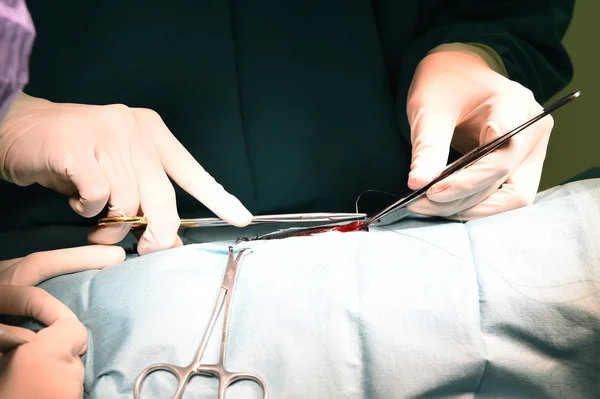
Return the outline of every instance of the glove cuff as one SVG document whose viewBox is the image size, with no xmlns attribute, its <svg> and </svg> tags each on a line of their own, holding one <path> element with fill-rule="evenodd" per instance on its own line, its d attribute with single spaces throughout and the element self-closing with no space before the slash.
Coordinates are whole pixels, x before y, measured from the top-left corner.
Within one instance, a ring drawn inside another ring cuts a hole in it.
<svg viewBox="0 0 600 399">
<path fill-rule="evenodd" d="M 491 69 L 505 77 L 508 77 L 508 73 L 501 57 L 490 47 L 486 45 L 478 43 L 457 43 L 448 43 L 442 44 L 429 51 L 427 55 L 434 53 L 449 51 L 467 53 L 476 56 L 486 63 Z"/>
</svg>

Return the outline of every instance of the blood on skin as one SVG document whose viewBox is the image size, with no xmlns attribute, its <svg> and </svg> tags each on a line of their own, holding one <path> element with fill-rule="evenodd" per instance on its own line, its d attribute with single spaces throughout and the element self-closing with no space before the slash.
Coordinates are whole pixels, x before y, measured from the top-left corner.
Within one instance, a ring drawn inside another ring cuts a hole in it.
<svg viewBox="0 0 600 399">
<path fill-rule="evenodd" d="M 286 238 L 310 236 L 327 232 L 340 232 L 345 233 L 345 232 L 368 231 L 368 225 L 366 221 L 356 221 L 341 225 L 335 225 L 321 226 L 303 229 L 286 231 L 278 233 L 273 233 L 262 236 L 259 236 L 251 239 L 243 238 L 238 239 L 238 242 L 243 241 L 271 240 L 276 239 L 282 239 Z"/>
</svg>

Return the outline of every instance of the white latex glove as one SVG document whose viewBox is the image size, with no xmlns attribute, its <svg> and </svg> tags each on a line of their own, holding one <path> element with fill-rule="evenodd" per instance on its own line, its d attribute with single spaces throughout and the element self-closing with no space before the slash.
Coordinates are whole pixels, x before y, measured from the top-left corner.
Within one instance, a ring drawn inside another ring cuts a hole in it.
<svg viewBox="0 0 600 399">
<path fill-rule="evenodd" d="M 453 44 L 439 47 L 421 61 L 416 70 L 408 95 L 407 115 L 411 127 L 412 161 L 408 184 L 412 190 L 423 187 L 439 174 L 447 164 L 450 145 L 462 154 L 515 128 L 542 111 L 543 107 L 537 103 L 530 90 L 498 73 L 499 68 L 495 68 L 468 45 Z M 506 144 L 464 170 L 449 177 L 430 188 L 426 196 L 410 205 L 407 210 L 415 213 L 469 220 L 503 212 L 531 204 L 538 189 L 550 134 L 553 128 L 552 116 L 547 116 L 513 138 Z"/>
<path fill-rule="evenodd" d="M 87 348 L 87 331 L 70 309 L 42 289 L 33 286 L 49 278 L 62 274 L 107 267 L 123 262 L 126 254 L 122 248 L 110 246 L 86 246 L 31 254 L 23 258 L 4 261 L 0 262 L 0 314 L 32 317 L 47 326 L 36 333 L 30 330 L 12 326 L 0 325 L 0 348 L 5 334 L 12 334 L 29 342 L 0 355 L 0 397 L 20 399 L 78 399 L 83 397 L 84 368 L 80 356 L 84 354 Z"/>
<path fill-rule="evenodd" d="M 145 215 L 148 220 L 148 225 L 138 244 L 138 253 L 144 254 L 182 244 L 177 235 L 179 220 L 174 189 L 167 176 L 171 177 L 177 184 L 230 224 L 241 227 L 250 223 L 252 216 L 239 200 L 224 190 L 176 139 L 156 112 L 146 109 L 129 108 L 122 105 L 95 106 L 76 104 L 60 104 L 22 94 L 14 103 L 0 128 L 0 177 L 21 186 L 27 186 L 36 183 L 69 196 L 69 203 L 76 212 L 85 217 L 91 217 L 100 213 L 108 202 L 109 206 L 108 216 L 128 216 Z M 123 239 L 129 230 L 127 225 L 92 229 L 89 235 L 90 243 L 113 244 Z"/>
</svg>

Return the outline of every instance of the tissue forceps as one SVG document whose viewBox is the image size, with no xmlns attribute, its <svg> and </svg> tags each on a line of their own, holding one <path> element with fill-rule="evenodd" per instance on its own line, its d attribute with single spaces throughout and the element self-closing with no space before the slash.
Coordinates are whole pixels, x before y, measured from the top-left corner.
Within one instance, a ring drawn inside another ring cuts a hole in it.
<svg viewBox="0 0 600 399">
<path fill-rule="evenodd" d="M 367 220 L 363 225 L 365 227 L 379 220 L 400 208 L 404 208 L 414 201 L 424 196 L 429 189 L 435 184 L 457 172 L 464 169 L 502 145 L 518 133 L 522 131 L 573 100 L 580 96 L 580 91 L 574 91 L 545 108 L 541 113 L 514 129 L 470 151 L 449 165 L 435 178 L 429 183 L 420 189 L 409 192 L 406 196 L 395 202 Z M 398 219 L 385 223 L 378 223 L 379 225 L 395 223 Z"/>
<path fill-rule="evenodd" d="M 291 223 L 322 222 L 339 222 L 363 219 L 368 215 L 361 213 L 298 213 L 292 214 L 266 215 L 254 216 L 250 225 L 260 224 Z M 133 230 L 141 229 L 145 228 L 148 222 L 147 218 L 143 216 L 112 216 L 99 219 L 97 223 L 98 226 L 108 226 L 122 224 L 130 224 Z M 228 226 L 228 223 L 218 218 L 193 218 L 191 219 L 181 219 L 180 228 L 211 227 Z"/>
<path fill-rule="evenodd" d="M 228 387 L 236 382 L 243 380 L 253 381 L 261 387 L 263 392 L 263 399 L 268 399 L 268 391 L 265 383 L 258 375 L 242 372 L 229 372 L 225 367 L 226 348 L 228 335 L 228 330 L 231 312 L 233 295 L 242 259 L 248 249 L 242 249 L 234 260 L 233 248 L 229 247 L 228 261 L 218 298 L 206 331 L 194 359 L 188 366 L 184 367 L 163 363 L 159 363 L 148 366 L 139 376 L 134 386 L 134 398 L 139 399 L 141 385 L 148 375 L 156 371 L 166 371 L 172 373 L 178 380 L 178 387 L 172 399 L 180 399 L 190 379 L 196 375 L 212 376 L 219 379 L 218 399 L 224 399 Z M 217 319 L 223 307 L 225 303 L 224 319 L 219 359 L 218 364 L 206 365 L 200 363 Z"/>
</svg>

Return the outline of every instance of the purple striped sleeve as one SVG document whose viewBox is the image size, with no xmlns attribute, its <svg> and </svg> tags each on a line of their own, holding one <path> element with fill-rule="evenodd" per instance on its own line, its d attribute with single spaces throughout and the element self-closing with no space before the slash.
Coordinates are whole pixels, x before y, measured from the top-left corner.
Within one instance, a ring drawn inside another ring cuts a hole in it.
<svg viewBox="0 0 600 399">
<path fill-rule="evenodd" d="M 23 89 L 29 78 L 29 59 L 35 36 L 34 26 L 24 0 L 0 0 L 0 121 L 3 119 L 12 101 L 17 93 Z"/>
</svg>

